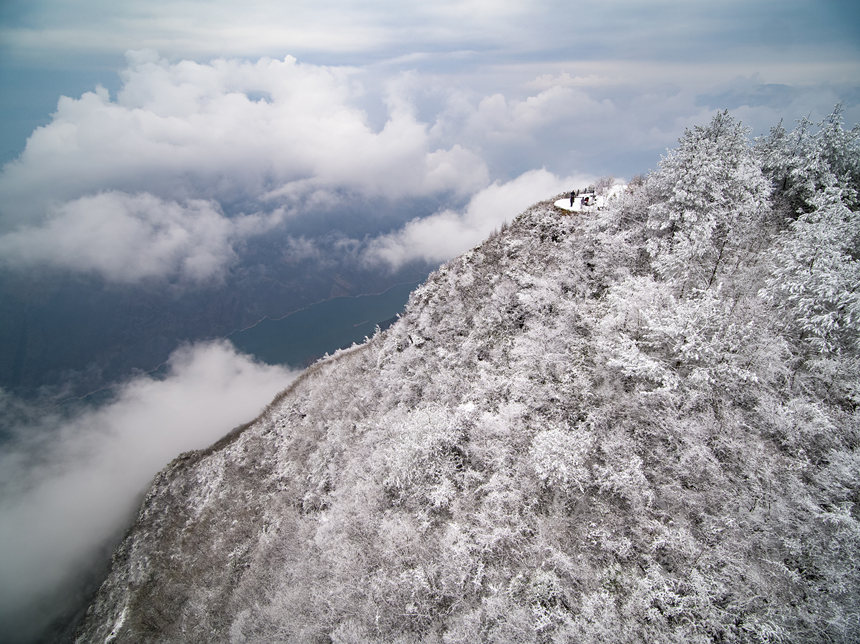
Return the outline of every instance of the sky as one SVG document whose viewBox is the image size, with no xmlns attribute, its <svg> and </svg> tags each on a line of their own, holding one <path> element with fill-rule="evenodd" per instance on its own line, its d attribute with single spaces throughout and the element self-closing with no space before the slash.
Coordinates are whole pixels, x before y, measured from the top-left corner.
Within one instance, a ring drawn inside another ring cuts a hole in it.
<svg viewBox="0 0 860 644">
<path fill-rule="evenodd" d="M 232 263 L 243 240 L 356 199 L 426 198 L 437 204 L 437 212 L 418 213 L 448 226 L 449 246 L 414 239 L 415 225 L 366 243 L 363 258 L 383 264 L 425 257 L 446 259 L 473 245 L 513 212 L 476 219 L 470 201 L 483 191 L 509 184 L 526 204 L 544 197 L 546 171 L 555 178 L 553 193 L 604 174 L 623 178 L 650 170 L 688 125 L 700 123 L 727 107 L 757 135 L 783 119 L 789 126 L 805 115 L 819 120 L 841 102 L 849 125 L 860 120 L 860 8 L 842 0 L 643 2 L 466 1 L 423 3 L 160 1 L 137 3 L 6 0 L 0 10 L 0 109 L 6 165 L 0 173 L 0 264 L 22 269 L 48 264 L 128 283 L 157 275 L 197 282 L 218 278 Z"/>
<path fill-rule="evenodd" d="M 802 116 L 817 122 L 841 102 L 847 126 L 860 122 L 860 6 L 853 0 L 592 1 L 528 0 L 384 1 L 162 0 L 2 0 L 0 12 L 0 272 L 48 269 L 93 277 L 120 288 L 161 281 L 193 290 L 224 279 L 256 237 L 279 234 L 288 248 L 308 255 L 347 247 L 362 264 L 390 271 L 413 261 L 442 262 L 467 249 L 531 204 L 607 175 L 625 179 L 652 169 L 688 126 L 707 122 L 717 110 L 728 109 L 758 136 L 781 120 L 790 128 Z M 0 583 L 0 627 L 14 615 L 33 616 L 84 567 L 89 557 L 127 517 L 143 484 L 179 451 L 207 445 L 240 421 L 250 419 L 294 374 L 260 364 L 221 343 L 188 345 L 172 355 L 167 378 L 134 377 L 109 404 L 65 417 L 33 417 L 0 390 L 0 402 L 23 420 L 9 431 L 21 440 L 0 462 L 0 579 L 28 579 L 23 587 Z M 339 221 L 330 214 L 349 210 L 338 245 L 319 241 Z M 380 225 L 371 211 L 380 202 L 401 215 Z M 50 449 L 34 437 L 55 436 Z"/>
</svg>

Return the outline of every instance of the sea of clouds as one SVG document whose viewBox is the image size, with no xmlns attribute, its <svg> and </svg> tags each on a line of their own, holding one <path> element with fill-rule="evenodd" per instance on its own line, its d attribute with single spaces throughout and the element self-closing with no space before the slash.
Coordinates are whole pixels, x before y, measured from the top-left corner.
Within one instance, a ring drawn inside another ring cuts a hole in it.
<svg viewBox="0 0 860 644">
<path fill-rule="evenodd" d="M 188 345 L 172 353 L 164 377 L 141 375 L 121 384 L 109 402 L 68 412 L 25 414 L 21 402 L 0 393 L 5 419 L 19 419 L 6 429 L 9 436 L 0 455 L 0 604 L 0 623 L 14 640 L 32 632 L 73 604 L 80 579 L 86 577 L 90 568 L 103 566 L 106 546 L 112 545 L 129 521 L 142 492 L 155 473 L 181 452 L 207 447 L 235 427 L 254 418 L 297 374 L 285 368 L 261 364 L 236 351 L 227 341 Z"/>
</svg>

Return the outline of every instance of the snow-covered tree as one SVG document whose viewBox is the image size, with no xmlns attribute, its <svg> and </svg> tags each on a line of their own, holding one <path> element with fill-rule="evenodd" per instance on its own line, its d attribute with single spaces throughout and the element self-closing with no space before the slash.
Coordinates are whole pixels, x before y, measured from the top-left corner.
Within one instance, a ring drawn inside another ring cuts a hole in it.
<svg viewBox="0 0 860 644">
<path fill-rule="evenodd" d="M 843 191 L 837 188 L 827 188 L 810 199 L 816 208 L 798 217 L 780 237 L 773 249 L 773 270 L 763 293 L 779 310 L 787 313 L 796 326 L 803 341 L 819 353 L 824 354 L 846 351 L 853 352 L 860 350 L 860 212 L 847 208 Z"/>
<path fill-rule="evenodd" d="M 679 146 L 662 159 L 659 169 L 648 178 L 656 201 L 649 208 L 648 228 L 653 232 L 647 247 L 658 275 L 678 285 L 681 292 L 691 288 L 708 289 L 725 274 L 731 274 L 745 257 L 745 253 L 756 248 L 768 211 L 769 187 L 751 150 L 744 127 L 725 112 L 717 114 L 708 126 L 697 126 L 686 130 L 679 142 Z"/>
<path fill-rule="evenodd" d="M 845 204 L 856 210 L 860 203 L 857 196 L 860 189 L 860 125 L 846 131 L 843 126 L 843 108 L 839 105 L 816 127 L 809 118 L 800 119 L 793 132 L 787 132 L 781 123 L 773 128 L 769 135 L 756 141 L 756 149 L 764 172 L 771 178 L 775 198 L 783 211 L 781 216 L 789 221 L 816 208 L 816 195 L 827 189 L 840 188 Z"/>
</svg>

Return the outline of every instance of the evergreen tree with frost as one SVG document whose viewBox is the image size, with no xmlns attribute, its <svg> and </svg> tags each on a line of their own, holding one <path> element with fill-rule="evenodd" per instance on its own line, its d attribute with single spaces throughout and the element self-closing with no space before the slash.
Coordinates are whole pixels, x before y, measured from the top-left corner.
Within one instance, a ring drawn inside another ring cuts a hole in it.
<svg viewBox="0 0 860 644">
<path fill-rule="evenodd" d="M 860 127 L 844 130 L 841 106 L 837 106 L 815 129 L 808 119 L 801 120 L 793 132 L 787 134 L 781 126 L 772 130 L 769 136 L 757 142 L 757 151 L 774 187 L 774 197 L 785 225 L 768 253 L 769 275 L 760 293 L 775 308 L 781 329 L 793 338 L 792 372 L 802 377 L 809 368 L 822 375 L 827 386 L 820 391 L 833 392 L 856 389 L 856 357 L 860 340 L 860 214 Z"/>
<path fill-rule="evenodd" d="M 802 341 L 816 352 L 824 355 L 843 351 L 856 352 L 860 349 L 858 330 L 860 326 L 860 213 L 847 207 L 841 190 L 829 187 L 812 198 L 815 209 L 800 216 L 789 224 L 789 228 L 779 239 L 773 250 L 773 268 L 764 293 L 779 309 L 789 314 Z"/>
</svg>

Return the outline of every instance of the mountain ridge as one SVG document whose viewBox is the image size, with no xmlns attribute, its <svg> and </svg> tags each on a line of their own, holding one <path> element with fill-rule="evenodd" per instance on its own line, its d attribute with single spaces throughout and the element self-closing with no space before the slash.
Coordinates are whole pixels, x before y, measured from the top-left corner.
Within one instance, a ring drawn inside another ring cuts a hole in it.
<svg viewBox="0 0 860 644">
<path fill-rule="evenodd" d="M 695 641 L 850 641 L 858 636 L 858 573 L 851 563 L 860 550 L 860 422 L 858 418 L 856 298 L 840 284 L 857 265 L 851 245 L 860 239 L 850 175 L 838 175 L 842 193 L 826 202 L 818 198 L 836 188 L 826 175 L 809 193 L 801 182 L 785 181 L 777 200 L 772 188 L 808 157 L 797 154 L 772 164 L 783 135 L 750 146 L 740 125 L 723 113 L 708 125 L 691 129 L 656 171 L 596 214 L 558 216 L 551 199 L 531 207 L 488 241 L 437 269 L 411 296 L 406 311 L 390 329 L 314 365 L 258 417 L 206 450 L 181 455 L 157 476 L 79 632 L 79 641 L 426 641 L 430 642 Z M 791 263 L 802 256 L 809 230 L 827 216 L 849 233 L 827 245 L 826 275 Z M 775 203 L 802 204 L 800 215 Z"/>
</svg>

